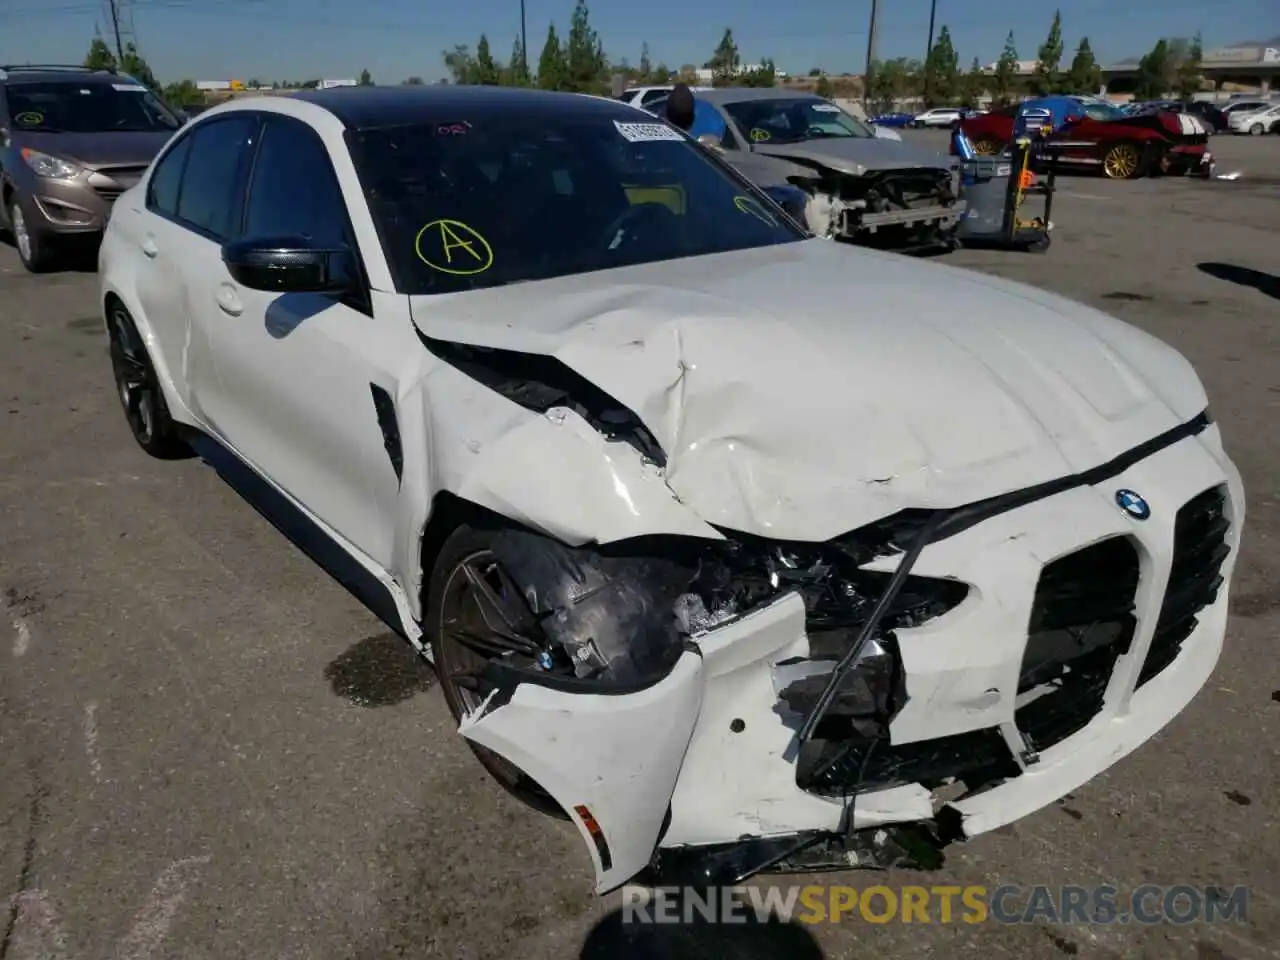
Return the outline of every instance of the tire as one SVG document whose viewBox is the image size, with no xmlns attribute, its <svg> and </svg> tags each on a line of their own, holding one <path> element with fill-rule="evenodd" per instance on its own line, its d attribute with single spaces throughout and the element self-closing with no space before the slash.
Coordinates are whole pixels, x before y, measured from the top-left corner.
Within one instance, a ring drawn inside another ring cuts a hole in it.
<svg viewBox="0 0 1280 960">
<path fill-rule="evenodd" d="M 1103 157 L 1102 166 L 1103 174 L 1109 179 L 1133 179 L 1141 175 L 1144 165 L 1143 151 L 1137 143 L 1130 141 L 1122 141 L 1109 147 Z"/>
<path fill-rule="evenodd" d="M 1260 136 L 1265 132 L 1262 123 L 1254 123 L 1249 129 L 1249 134 L 1253 136 Z"/>
<path fill-rule="evenodd" d="M 21 262 L 28 273 L 39 274 L 49 272 L 56 266 L 57 260 L 55 253 L 47 236 L 32 230 L 29 225 L 30 221 L 17 195 L 10 197 L 7 211 L 11 234 Z"/>
<path fill-rule="evenodd" d="M 973 145 L 975 153 L 982 156 L 998 156 L 1002 149 L 1002 145 L 992 137 L 984 136 L 973 142 Z"/>
<path fill-rule="evenodd" d="M 445 540 L 436 559 L 427 585 L 424 621 L 424 630 L 430 642 L 435 668 L 445 701 L 456 724 L 478 706 L 481 695 L 460 685 L 455 677 L 461 679 L 464 671 L 481 666 L 484 659 L 473 650 L 465 646 L 445 630 L 446 621 L 457 609 L 454 605 L 454 591 L 465 586 L 467 564 L 478 565 L 491 558 L 492 529 L 464 524 L 456 528 Z M 499 755 L 468 740 L 467 745 L 487 772 L 505 791 L 532 808 L 559 819 L 568 819 L 567 815 L 545 790 L 521 770 Z"/>
<path fill-rule="evenodd" d="M 134 439 L 147 454 L 157 459 L 167 460 L 182 459 L 192 456 L 191 448 L 181 439 L 178 428 L 171 417 L 159 381 L 148 353 L 127 310 L 117 302 L 109 309 L 108 320 L 109 350 L 117 396 Z"/>
</svg>

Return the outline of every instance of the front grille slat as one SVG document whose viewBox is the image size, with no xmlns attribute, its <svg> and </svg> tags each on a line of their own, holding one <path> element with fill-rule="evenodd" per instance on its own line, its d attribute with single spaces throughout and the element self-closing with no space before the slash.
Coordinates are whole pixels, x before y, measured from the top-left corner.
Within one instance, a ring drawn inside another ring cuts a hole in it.
<svg viewBox="0 0 1280 960">
<path fill-rule="evenodd" d="M 1215 602 L 1224 582 L 1221 569 L 1232 548 L 1227 541 L 1231 525 L 1226 513 L 1226 490 L 1220 486 L 1203 492 L 1190 500 L 1180 509 L 1175 522 L 1173 557 L 1168 586 L 1148 653 L 1140 671 L 1137 686 L 1143 686 L 1175 661 L 1184 643 L 1197 627 L 1200 612 Z"/>
<path fill-rule="evenodd" d="M 1037 586 L 1019 678 L 1019 694 L 1047 685 L 1052 688 L 1017 710 L 1014 720 L 1034 751 L 1044 750 L 1082 729 L 1100 711 L 1115 663 L 1129 648 L 1136 629 L 1135 598 L 1140 575 L 1138 555 L 1130 539 L 1116 536 L 1053 561 L 1044 568 Z"/>
</svg>

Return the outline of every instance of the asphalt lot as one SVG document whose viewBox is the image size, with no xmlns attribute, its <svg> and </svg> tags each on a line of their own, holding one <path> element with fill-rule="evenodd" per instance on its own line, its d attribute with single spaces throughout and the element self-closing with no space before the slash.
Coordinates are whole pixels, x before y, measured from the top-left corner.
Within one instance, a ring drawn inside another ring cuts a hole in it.
<svg viewBox="0 0 1280 960">
<path fill-rule="evenodd" d="M 100 960 L 272 958 L 654 958 L 1147 957 L 1234 960 L 1280 956 L 1280 661 L 1275 654 L 1280 598 L 1280 138 L 1221 138 L 1219 171 L 1243 170 L 1239 183 L 1169 180 L 1114 183 L 1086 176 L 1062 179 L 1052 249 L 1043 254 L 960 251 L 950 261 L 1066 293 L 1134 322 L 1184 350 L 1200 371 L 1249 494 L 1249 511 L 1226 651 L 1215 676 L 1186 712 L 1155 740 L 1060 805 L 957 849 L 936 874 L 890 873 L 886 884 L 1114 884 L 1124 894 L 1143 882 L 1250 888 L 1247 923 L 1137 926 L 954 924 L 624 928 L 614 899 L 594 899 L 586 855 L 570 825 L 531 814 L 492 786 L 453 731 L 440 693 L 403 646 L 198 461 L 152 462 L 132 442 L 114 396 L 91 272 L 28 277 L 10 247 L 0 248 L 0 597 L 0 960 Z M 866 886 L 873 878 L 850 873 L 843 881 Z M 942 145 L 943 134 L 907 134 Z"/>
</svg>

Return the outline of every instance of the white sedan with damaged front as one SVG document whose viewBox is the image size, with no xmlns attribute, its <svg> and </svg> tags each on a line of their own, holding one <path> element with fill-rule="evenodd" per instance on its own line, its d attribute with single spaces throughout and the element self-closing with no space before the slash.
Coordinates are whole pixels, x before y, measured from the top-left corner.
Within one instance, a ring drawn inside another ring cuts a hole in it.
<svg viewBox="0 0 1280 960">
<path fill-rule="evenodd" d="M 639 875 L 724 883 L 761 871 L 930 861 L 945 845 L 1014 821 L 1073 791 L 1149 739 L 1184 708 L 1210 676 L 1221 651 L 1245 499 L 1196 373 L 1179 353 L 1135 328 L 1060 296 L 955 268 L 815 240 L 732 168 L 659 119 L 601 98 L 477 87 L 410 87 L 323 91 L 237 102 L 206 111 L 175 136 L 138 186 L 119 199 L 100 253 L 101 294 L 119 395 L 137 443 L 157 457 L 199 452 L 435 666 L 461 733 L 490 772 L 514 794 L 577 824 L 603 892 Z"/>
</svg>

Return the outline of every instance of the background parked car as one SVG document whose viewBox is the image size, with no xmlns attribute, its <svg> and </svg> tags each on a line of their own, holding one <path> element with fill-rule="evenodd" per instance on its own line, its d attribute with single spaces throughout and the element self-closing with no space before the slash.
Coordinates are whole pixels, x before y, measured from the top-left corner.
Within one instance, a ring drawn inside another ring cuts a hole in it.
<svg viewBox="0 0 1280 960">
<path fill-rule="evenodd" d="M 1242 110 L 1231 113 L 1228 119 L 1230 131 L 1234 134 L 1246 134 L 1258 136 L 1270 133 L 1280 133 L 1280 102 L 1255 111 Z"/>
<path fill-rule="evenodd" d="M 963 108 L 955 107 L 935 107 L 915 115 L 912 122 L 912 126 L 919 128 L 949 127 L 964 117 L 966 112 Z"/>
<path fill-rule="evenodd" d="M 72 66 L 0 66 L 0 127 L 7 133 L 0 142 L 0 225 L 9 229 L 24 267 L 35 273 L 55 268 L 62 248 L 72 240 L 91 241 L 101 236 L 116 198 L 138 181 L 154 157 L 184 121 L 141 83 L 124 74 Z"/>
</svg>

